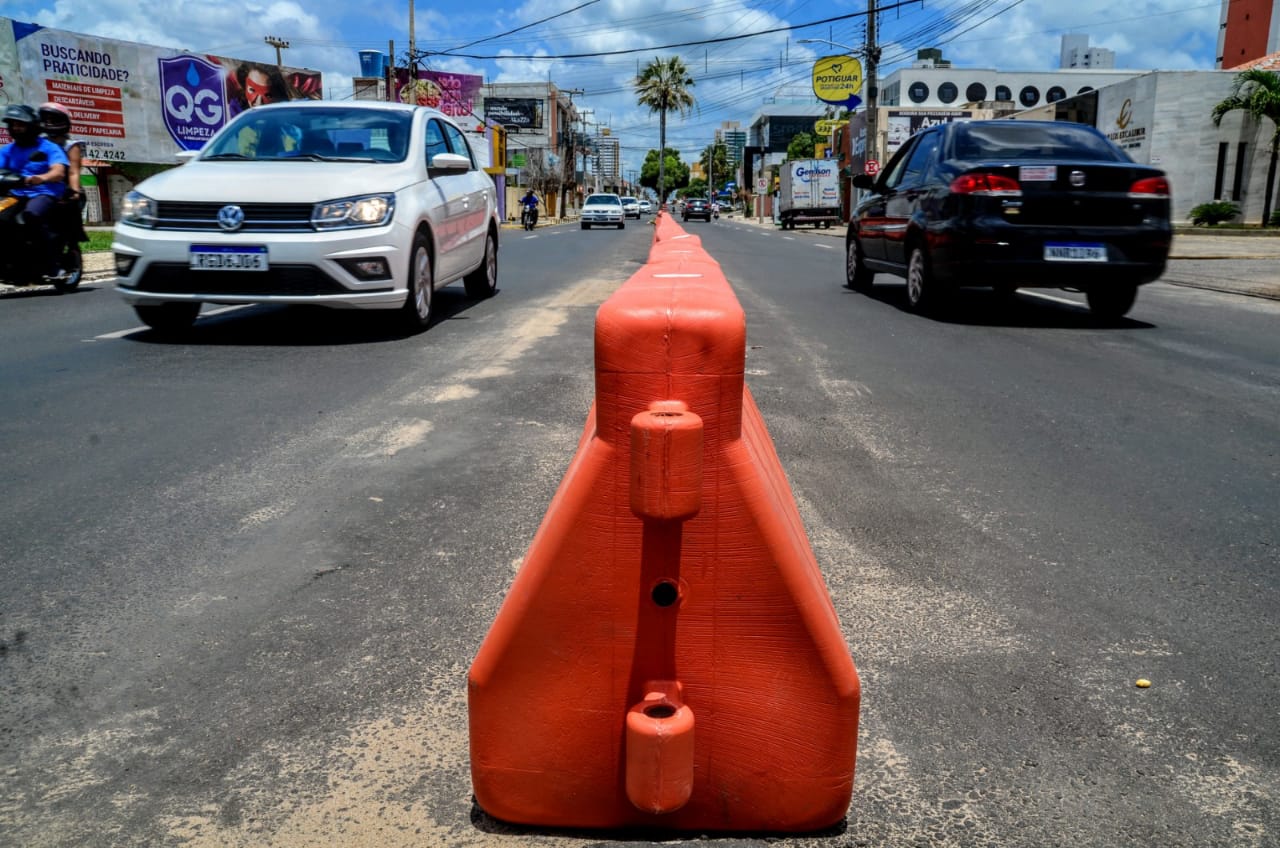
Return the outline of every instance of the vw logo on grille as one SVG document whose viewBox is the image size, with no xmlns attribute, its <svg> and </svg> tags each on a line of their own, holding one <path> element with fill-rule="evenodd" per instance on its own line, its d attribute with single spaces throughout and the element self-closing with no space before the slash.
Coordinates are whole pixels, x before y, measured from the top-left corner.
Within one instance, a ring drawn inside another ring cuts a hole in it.
<svg viewBox="0 0 1280 848">
<path fill-rule="evenodd" d="M 1076 170 L 1070 173 L 1069 178 L 1070 184 L 1075 187 L 1083 187 L 1086 181 L 1086 176 L 1084 172 Z"/>
<path fill-rule="evenodd" d="M 223 230 L 230 231 L 234 231 L 239 229 L 243 225 L 245 216 L 243 211 L 239 206 L 233 205 L 226 205 L 219 210 L 217 217 L 218 224 Z"/>
</svg>

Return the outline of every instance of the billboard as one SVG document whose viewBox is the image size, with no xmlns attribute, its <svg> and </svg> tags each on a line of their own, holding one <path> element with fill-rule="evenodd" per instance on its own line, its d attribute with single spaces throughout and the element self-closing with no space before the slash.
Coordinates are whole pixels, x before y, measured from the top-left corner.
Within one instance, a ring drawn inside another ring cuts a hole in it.
<svg viewBox="0 0 1280 848">
<path fill-rule="evenodd" d="M 895 153 L 911 136 L 925 128 L 958 120 L 972 119 L 973 112 L 965 110 L 914 110 L 912 111 L 889 111 L 887 118 L 887 139 L 886 148 L 889 155 Z"/>
<path fill-rule="evenodd" d="M 463 119 L 473 116 L 480 99 L 480 93 L 483 77 L 479 75 L 461 74 L 439 71 L 418 70 L 416 79 L 411 82 L 408 69 L 398 69 L 396 73 L 395 96 L 398 101 L 434 108 L 451 117 Z"/>
<path fill-rule="evenodd" d="M 0 17 L 0 106 L 18 102 L 36 106 L 51 99 L 65 105 L 73 115 L 72 137 L 86 140 L 86 158 L 91 166 L 117 162 L 172 164 L 177 151 L 198 149 L 231 118 L 243 110 L 264 103 L 321 96 L 321 76 L 319 72 L 120 41 L 47 28 Z M 11 141 L 0 127 L 0 144 Z"/>
<path fill-rule="evenodd" d="M 543 128 L 544 101 L 536 98 L 486 98 L 485 103 L 485 123 L 490 124 L 497 124 L 518 130 L 537 130 Z"/>
</svg>

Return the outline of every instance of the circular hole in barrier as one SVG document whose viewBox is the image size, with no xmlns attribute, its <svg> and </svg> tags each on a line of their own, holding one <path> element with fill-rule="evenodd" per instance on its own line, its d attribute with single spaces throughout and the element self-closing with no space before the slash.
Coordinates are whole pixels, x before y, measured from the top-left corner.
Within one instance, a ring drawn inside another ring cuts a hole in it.
<svg viewBox="0 0 1280 848">
<path fill-rule="evenodd" d="M 668 607 L 675 603 L 679 597 L 679 589 L 675 582 L 670 580 L 663 580 L 653 587 L 651 595 L 654 602 L 661 607 Z"/>
<path fill-rule="evenodd" d="M 644 708 L 643 711 L 646 716 L 651 718 L 660 719 L 670 718 L 674 716 L 676 712 L 676 708 L 668 704 L 655 704 Z"/>
</svg>

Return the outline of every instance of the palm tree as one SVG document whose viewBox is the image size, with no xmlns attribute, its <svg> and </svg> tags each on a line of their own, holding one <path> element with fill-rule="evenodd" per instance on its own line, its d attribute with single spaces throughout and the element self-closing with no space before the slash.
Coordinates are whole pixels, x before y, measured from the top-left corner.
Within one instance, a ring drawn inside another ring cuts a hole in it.
<svg viewBox="0 0 1280 848">
<path fill-rule="evenodd" d="M 668 59 L 656 58 L 647 65 L 634 80 L 638 105 L 648 107 L 651 113 L 656 112 L 660 114 L 659 174 L 658 181 L 660 209 L 664 202 L 666 192 L 665 177 L 666 121 L 668 112 L 677 111 L 683 117 L 691 111 L 695 102 L 689 89 L 696 85 L 683 61 L 676 55 Z"/>
<path fill-rule="evenodd" d="M 1275 127 L 1270 143 L 1270 158 L 1267 175 L 1262 223 L 1264 227 L 1270 224 L 1272 194 L 1280 145 L 1280 77 L 1277 73 L 1256 68 L 1242 71 L 1235 79 L 1231 95 L 1213 107 L 1212 119 L 1216 127 L 1227 113 L 1238 110 L 1246 111 L 1254 120 L 1270 119 Z"/>
</svg>

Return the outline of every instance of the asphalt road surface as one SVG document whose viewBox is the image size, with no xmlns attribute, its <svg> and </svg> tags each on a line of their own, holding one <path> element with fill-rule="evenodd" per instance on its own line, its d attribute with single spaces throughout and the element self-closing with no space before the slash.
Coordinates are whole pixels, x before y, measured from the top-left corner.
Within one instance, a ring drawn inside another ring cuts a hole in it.
<svg viewBox="0 0 1280 848">
<path fill-rule="evenodd" d="M 156 339 L 105 284 L 60 297 L 39 291 L 0 296 L 0 843 L 8 845 L 563 846 L 699 841 L 702 835 L 541 832 L 489 819 L 470 799 L 465 674 L 576 446 L 591 399 L 594 309 L 646 259 L 651 229 L 631 222 L 623 232 L 562 226 L 503 231 L 499 295 L 479 303 L 447 288 L 436 325 L 416 337 L 391 332 L 374 316 L 273 308 L 210 309 L 183 342 Z M 841 243 L 722 221 L 685 225 L 721 263 L 748 315 L 747 379 L 774 439 L 864 684 L 858 770 L 847 824 L 819 835 L 713 835 L 714 845 L 1268 846 L 1280 843 L 1279 571 L 1280 559 L 1280 302 L 1161 284 L 1144 287 L 1128 320 L 1099 324 L 1073 293 L 1021 293 L 1009 305 L 972 291 L 942 320 L 905 313 L 899 281 L 884 277 L 869 296 L 844 290 Z"/>
</svg>

